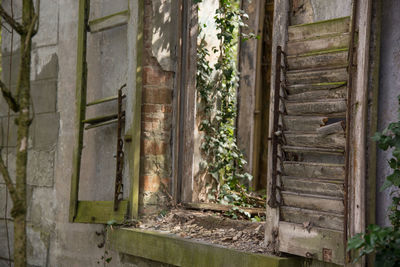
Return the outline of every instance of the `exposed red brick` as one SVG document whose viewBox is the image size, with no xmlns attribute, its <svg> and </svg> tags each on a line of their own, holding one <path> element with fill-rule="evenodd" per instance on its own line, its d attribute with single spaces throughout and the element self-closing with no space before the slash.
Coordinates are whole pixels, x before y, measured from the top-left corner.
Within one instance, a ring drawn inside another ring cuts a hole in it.
<svg viewBox="0 0 400 267">
<path fill-rule="evenodd" d="M 171 90 L 167 88 L 144 88 L 143 93 L 143 103 L 158 104 L 171 104 L 172 102 L 172 90 Z"/>
<path fill-rule="evenodd" d="M 167 150 L 168 150 L 169 144 L 160 140 L 155 140 L 143 139 L 141 143 L 142 147 L 141 146 L 141 151 L 143 155 L 159 155 L 166 154 Z"/>
<path fill-rule="evenodd" d="M 160 186 L 160 180 L 161 180 L 159 176 L 142 176 L 141 179 L 143 182 L 143 190 L 146 192 L 156 192 L 159 190 Z"/>
<path fill-rule="evenodd" d="M 172 82 L 172 73 L 170 72 L 166 72 L 158 68 L 158 66 L 154 67 L 150 66 L 145 66 L 143 69 L 143 80 L 145 85 L 162 86 L 170 86 Z"/>
</svg>

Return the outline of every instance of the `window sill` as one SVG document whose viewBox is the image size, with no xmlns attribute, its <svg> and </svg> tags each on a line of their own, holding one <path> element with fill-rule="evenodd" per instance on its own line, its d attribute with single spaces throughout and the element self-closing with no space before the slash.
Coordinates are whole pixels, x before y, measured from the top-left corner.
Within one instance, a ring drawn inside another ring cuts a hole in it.
<svg viewBox="0 0 400 267">
<path fill-rule="evenodd" d="M 278 267 L 301 266 L 302 260 L 299 258 L 287 258 L 244 252 L 238 251 L 202 242 L 181 238 L 171 234 L 165 234 L 160 232 L 126 228 L 119 229 L 108 229 L 107 234 L 107 245 L 109 249 L 122 253 L 172 265 L 193 267 L 202 266 L 212 267 L 229 266 L 251 266 L 256 267 L 260 266 Z"/>
</svg>

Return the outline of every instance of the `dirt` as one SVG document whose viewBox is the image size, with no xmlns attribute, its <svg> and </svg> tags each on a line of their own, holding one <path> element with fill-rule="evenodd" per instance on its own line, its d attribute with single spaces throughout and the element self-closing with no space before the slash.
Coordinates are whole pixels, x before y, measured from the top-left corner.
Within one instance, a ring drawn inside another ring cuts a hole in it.
<svg viewBox="0 0 400 267">
<path fill-rule="evenodd" d="M 145 219 L 136 227 L 140 229 L 153 230 L 176 235 L 183 238 L 215 244 L 242 251 L 257 253 L 267 253 L 266 245 L 264 243 L 264 223 L 258 222 L 253 222 L 242 220 L 233 220 L 224 216 L 223 214 L 215 212 L 208 212 L 179 209 L 172 209 L 168 214 L 149 217 Z"/>
</svg>

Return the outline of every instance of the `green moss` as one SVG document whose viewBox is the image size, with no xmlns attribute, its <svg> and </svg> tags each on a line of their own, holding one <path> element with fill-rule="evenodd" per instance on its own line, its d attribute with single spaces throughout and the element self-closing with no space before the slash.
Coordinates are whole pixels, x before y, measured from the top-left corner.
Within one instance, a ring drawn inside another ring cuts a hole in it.
<svg viewBox="0 0 400 267">
<path fill-rule="evenodd" d="M 307 53 L 302 54 L 294 56 L 288 56 L 288 58 L 305 57 L 310 56 L 321 55 L 333 53 L 348 51 L 348 47 L 342 47 L 344 48 L 339 48 L 327 50 L 318 50 Z"/>
</svg>

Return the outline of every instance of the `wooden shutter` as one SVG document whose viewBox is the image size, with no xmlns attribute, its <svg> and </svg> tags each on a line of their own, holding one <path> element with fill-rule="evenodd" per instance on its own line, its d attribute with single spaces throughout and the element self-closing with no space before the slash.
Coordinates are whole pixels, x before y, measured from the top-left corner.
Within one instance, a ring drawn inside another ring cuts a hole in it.
<svg viewBox="0 0 400 267">
<path fill-rule="evenodd" d="M 270 142 L 268 180 L 268 196 L 266 233 L 270 249 L 343 265 L 345 260 L 346 202 L 346 128 L 348 85 L 348 56 L 350 40 L 350 17 L 302 25 L 288 26 L 288 41 L 284 52 L 280 46 L 276 48 L 275 63 L 275 82 L 271 96 L 273 103 L 271 111 Z"/>
<path fill-rule="evenodd" d="M 91 21 L 89 19 L 90 0 L 79 0 L 79 7 L 78 35 L 77 58 L 76 103 L 76 142 L 74 146 L 73 165 L 73 172 L 71 182 L 70 211 L 69 216 L 71 222 L 90 223 L 99 223 L 103 224 L 111 221 L 122 222 L 127 214 L 128 210 L 128 201 L 122 199 L 122 169 L 124 160 L 123 143 L 121 126 L 125 118 L 125 113 L 122 109 L 122 101 L 125 97 L 122 92 L 124 85 L 115 85 L 116 92 L 119 87 L 118 95 L 112 96 L 89 103 L 86 102 L 87 86 L 87 75 L 88 73 L 86 55 L 87 57 L 87 38 L 88 34 L 93 34 L 127 24 L 129 17 L 128 9 L 124 11 Z M 114 199 L 107 201 L 80 201 L 78 198 L 80 174 L 84 132 L 93 128 L 100 127 L 114 123 L 118 138 L 115 140 L 116 148 L 116 163 L 115 190 Z M 86 106 L 99 105 L 111 101 L 116 102 L 117 107 L 114 114 L 104 114 L 91 118 L 86 118 Z"/>
</svg>

